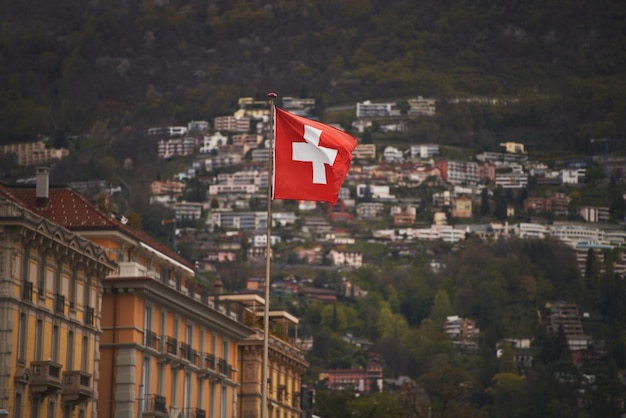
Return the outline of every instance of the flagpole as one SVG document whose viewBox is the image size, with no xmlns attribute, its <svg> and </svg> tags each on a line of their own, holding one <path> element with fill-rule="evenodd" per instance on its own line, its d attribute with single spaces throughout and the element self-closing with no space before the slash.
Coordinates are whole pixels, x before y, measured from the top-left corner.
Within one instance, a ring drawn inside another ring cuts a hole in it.
<svg viewBox="0 0 626 418">
<path fill-rule="evenodd" d="M 272 197 L 273 175 L 274 132 L 275 118 L 274 100 L 277 96 L 276 93 L 268 93 L 270 112 L 269 146 L 268 169 L 267 208 L 266 248 L 265 292 L 264 317 L 263 352 L 262 371 L 262 395 L 261 418 L 266 418 L 267 414 L 267 395 L 268 373 L 269 335 L 269 316 L 270 294 L 270 277 L 271 251 Z"/>
</svg>

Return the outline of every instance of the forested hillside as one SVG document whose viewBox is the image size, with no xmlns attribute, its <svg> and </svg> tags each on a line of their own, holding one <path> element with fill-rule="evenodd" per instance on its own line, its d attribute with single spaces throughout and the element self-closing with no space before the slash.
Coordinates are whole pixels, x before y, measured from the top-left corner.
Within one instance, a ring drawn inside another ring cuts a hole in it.
<svg viewBox="0 0 626 418">
<path fill-rule="evenodd" d="M 0 3 L 0 143 L 31 140 L 41 134 L 53 136 L 59 146 L 69 137 L 87 136 L 101 146 L 129 138 L 151 125 L 183 123 L 193 119 L 211 120 L 213 116 L 232 113 L 239 96 L 264 97 L 271 90 L 281 95 L 316 97 L 320 116 L 327 105 L 369 99 L 427 96 L 443 100 L 477 95 L 521 100 L 499 111 L 474 105 L 441 110 L 442 116 L 432 123 L 414 127 L 412 138 L 488 148 L 503 137 L 571 151 L 589 148 L 589 138 L 623 136 L 626 92 L 625 3 L 614 0 L 553 2 L 481 1 L 284 0 L 276 1 L 183 0 L 80 2 L 61 0 L 56 2 L 4 0 Z"/>
<path fill-rule="evenodd" d="M 264 98 L 270 90 L 284 96 L 315 97 L 318 118 L 347 125 L 353 115 L 325 113 L 332 106 L 367 100 L 400 101 L 419 95 L 438 99 L 436 117 L 411 120 L 408 132 L 377 139 L 408 143 L 431 142 L 477 150 L 499 150 L 499 143 L 508 140 L 524 143 L 530 154 L 551 157 L 599 151 L 589 138 L 626 138 L 626 2 L 619 0 L 582 1 L 390 0 L 90 0 L 0 0 L 0 144 L 31 141 L 47 135 L 51 146 L 71 147 L 71 155 L 52 167 L 52 182 L 105 179 L 125 186 L 116 210 L 141 217 L 145 231 L 164 230 L 161 240 L 171 240 L 170 229 L 161 222 L 171 216 L 164 207 L 148 204 L 149 183 L 160 177 L 167 163 L 170 174 L 184 170 L 184 163 L 157 161 L 155 143 L 145 139 L 148 126 L 178 125 L 235 112 L 239 97 Z M 407 258 L 383 250 L 378 264 L 348 272 L 319 273 L 313 284 L 337 289 L 344 278 L 367 292 L 365 298 L 343 297 L 335 304 L 277 300 L 301 319 L 301 335 L 315 338 L 306 381 L 315 385 L 322 369 L 365 366 L 367 352 L 344 341 L 346 333 L 369 341 L 385 361 L 385 378 L 407 375 L 428 393 L 433 417 L 620 417 L 626 392 L 617 372 L 626 368 L 626 308 L 623 283 L 609 266 L 616 253 L 604 251 L 605 268 L 590 255 L 586 276 L 579 273 L 572 250 L 557 241 L 484 241 L 472 236 L 458 245 L 416 243 L 416 256 Z M 378 393 L 360 397 L 323 391 L 319 384 L 315 412 L 325 418 L 427 416 L 415 409 L 414 394 Z M 574 366 L 564 334 L 546 332 L 546 303 L 561 300 L 576 304 L 586 314 L 585 330 L 597 345 L 598 357 L 581 368 Z M 481 334 L 474 352 L 458 352 L 441 327 L 448 314 L 475 319 Z M 495 346 L 506 338 L 532 340 L 533 366 L 518 369 L 508 345 L 499 360 Z M 498 106 L 476 103 L 455 104 L 452 99 L 478 96 L 503 100 Z M 0 179 L 33 175 L 32 167 L 11 172 L 1 160 Z M 249 277 L 244 263 L 232 263 L 233 276 L 242 281 Z M 611 189 L 590 187 L 596 195 L 613 196 Z M 439 271 L 430 267 L 433 259 L 442 266 Z"/>
</svg>

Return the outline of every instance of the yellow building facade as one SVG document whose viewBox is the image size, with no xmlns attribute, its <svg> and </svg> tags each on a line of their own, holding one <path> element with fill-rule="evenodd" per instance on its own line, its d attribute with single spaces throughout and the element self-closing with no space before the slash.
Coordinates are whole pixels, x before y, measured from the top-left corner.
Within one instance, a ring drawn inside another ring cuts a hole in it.
<svg viewBox="0 0 626 418">
<path fill-rule="evenodd" d="M 243 311 L 210 296 L 209 290 L 195 284 L 193 265 L 148 235 L 101 211 L 72 189 L 65 187 L 46 187 L 45 173 L 41 173 L 36 189 L 24 187 L 14 191 L 27 202 L 49 201 L 40 210 L 41 214 L 64 225 L 103 250 L 118 268 L 102 279 L 101 336 L 99 344 L 89 349 L 99 357 L 97 415 L 106 418 L 208 418 L 236 416 L 237 402 L 238 372 L 235 366 L 237 358 L 237 344 L 253 332 L 243 322 Z"/>
<path fill-rule="evenodd" d="M 260 403 L 242 405 L 243 399 L 260 399 L 261 368 L 246 378 L 249 388 L 253 378 L 258 380 L 252 394 L 242 388 L 242 353 L 248 351 L 246 364 L 253 363 L 260 367 L 261 356 L 253 359 L 249 355 L 251 346 L 258 355 L 258 343 L 263 334 L 259 329 L 258 308 L 264 306 L 264 300 L 252 307 L 247 300 L 223 295 L 220 281 L 210 288 L 197 282 L 192 264 L 144 232 L 132 228 L 111 214 L 104 213 L 69 187 L 48 187 L 47 169 L 37 173 L 37 186 L 14 186 L 10 191 L 34 212 L 78 234 L 80 239 L 91 244 L 111 266 L 99 280 L 96 289 L 102 300 L 96 306 L 98 342 L 82 347 L 80 353 L 89 353 L 79 360 L 94 359 L 93 379 L 90 415 L 78 415 L 77 418 L 235 418 L 243 415 L 260 417 Z M 284 338 L 278 338 L 276 334 L 272 339 L 270 361 L 279 385 L 269 389 L 273 400 L 271 417 L 294 418 L 300 415 L 295 397 L 300 385 L 300 377 L 306 366 L 302 355 Z M 81 277 L 80 269 L 68 264 L 66 268 L 71 277 Z M 45 418 L 63 415 L 31 415 Z M 77 286 L 77 293 L 85 291 Z M 67 298 L 78 298 L 69 293 Z M 287 395 L 283 386 L 289 387 Z"/>
<path fill-rule="evenodd" d="M 269 312 L 269 320 L 268 359 L 266 375 L 268 379 L 266 402 L 266 418 L 300 418 L 302 413 L 300 401 L 302 382 L 301 377 L 309 366 L 302 352 L 294 344 L 297 332 L 298 319 L 285 311 L 275 310 Z M 256 294 L 228 294 L 219 296 L 221 301 L 246 306 L 246 312 L 251 313 L 253 318 L 246 321 L 255 332 L 239 344 L 239 358 L 237 367 L 240 371 L 239 407 L 238 416 L 244 418 L 261 418 L 263 403 L 262 389 L 264 336 L 263 328 L 265 299 Z"/>
<path fill-rule="evenodd" d="M 16 418 L 28 417 L 47 418 L 92 418 L 97 416 L 99 373 L 100 312 L 103 278 L 116 267 L 100 247 L 27 209 L 11 191 L 0 185 L 0 410 L 4 416 Z"/>
</svg>

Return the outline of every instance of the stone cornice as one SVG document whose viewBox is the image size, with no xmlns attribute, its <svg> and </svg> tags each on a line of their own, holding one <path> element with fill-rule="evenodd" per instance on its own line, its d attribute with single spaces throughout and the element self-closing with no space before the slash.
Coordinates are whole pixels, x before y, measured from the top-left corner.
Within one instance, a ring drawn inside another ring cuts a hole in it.
<svg viewBox="0 0 626 418">
<path fill-rule="evenodd" d="M 129 278 L 107 278 L 103 283 L 104 293 L 131 293 L 166 308 L 168 311 L 176 313 L 187 318 L 192 318 L 199 324 L 209 329 L 215 330 L 236 342 L 241 341 L 253 333 L 252 329 L 230 317 L 156 280 L 145 277 L 133 277 Z"/>
</svg>

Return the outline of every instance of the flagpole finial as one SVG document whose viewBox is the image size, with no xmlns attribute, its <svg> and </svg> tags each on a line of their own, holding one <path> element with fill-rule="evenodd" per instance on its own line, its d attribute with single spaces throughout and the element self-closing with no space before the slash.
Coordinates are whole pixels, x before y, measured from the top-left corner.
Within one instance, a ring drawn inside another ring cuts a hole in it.
<svg viewBox="0 0 626 418">
<path fill-rule="evenodd" d="M 267 94 L 268 98 L 272 99 L 277 97 L 277 94 L 273 92 L 271 92 Z"/>
</svg>

